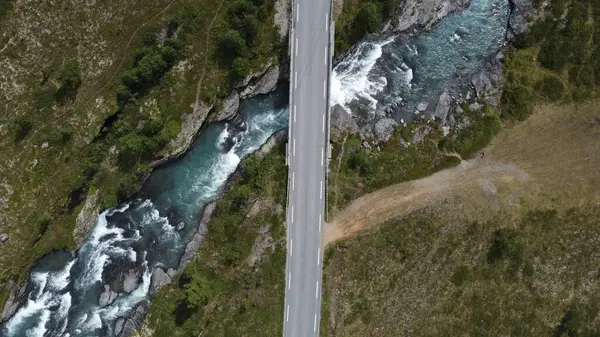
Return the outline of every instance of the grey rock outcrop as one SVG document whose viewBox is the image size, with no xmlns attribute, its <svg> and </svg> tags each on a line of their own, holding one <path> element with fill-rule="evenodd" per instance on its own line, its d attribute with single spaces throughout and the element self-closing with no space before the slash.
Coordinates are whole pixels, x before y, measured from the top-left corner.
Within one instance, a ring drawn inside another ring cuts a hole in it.
<svg viewBox="0 0 600 337">
<path fill-rule="evenodd" d="M 401 5 L 399 17 L 396 20 L 396 24 L 394 30 L 397 32 L 402 32 L 414 27 L 417 27 L 425 30 L 429 29 L 441 19 L 445 16 L 453 12 L 466 8 L 469 4 L 471 0 L 429 0 L 413 1 L 404 1 Z"/>
<path fill-rule="evenodd" d="M 159 268 L 155 268 L 151 276 L 150 291 L 150 293 L 154 293 L 158 291 L 161 287 L 171 282 L 171 278 L 163 269 Z"/>
<path fill-rule="evenodd" d="M 77 244 L 77 245 L 81 245 L 85 239 L 87 235 L 96 224 L 100 209 L 101 204 L 99 198 L 99 191 L 97 188 L 94 193 L 88 195 L 86 199 L 85 203 L 78 215 L 76 219 L 76 223 L 73 232 L 73 236 Z"/>
<path fill-rule="evenodd" d="M 394 119 L 388 118 L 384 118 L 386 119 L 381 119 L 377 121 L 374 127 L 374 132 L 376 137 L 380 140 L 387 142 L 393 133 L 395 129 L 398 124 Z"/>
<path fill-rule="evenodd" d="M 0 243 L 4 243 L 9 240 L 10 237 L 9 234 L 3 233 L 4 234 L 0 234 Z"/>
<path fill-rule="evenodd" d="M 6 320 L 14 314 L 20 305 L 25 299 L 26 292 L 28 280 L 26 280 L 20 284 L 16 284 L 11 280 L 10 294 L 4 306 L 0 320 L 1 323 Z"/>
<path fill-rule="evenodd" d="M 116 292 L 112 291 L 109 285 L 105 283 L 104 287 L 104 291 L 100 294 L 99 300 L 98 302 L 100 307 L 105 307 L 109 305 L 114 301 L 118 294 Z"/>
<path fill-rule="evenodd" d="M 240 96 L 235 89 L 223 103 L 223 107 L 221 111 L 217 114 L 216 121 L 231 120 L 236 114 L 239 108 L 240 100 Z"/>
<path fill-rule="evenodd" d="M 260 94 L 265 94 L 270 92 L 274 90 L 276 86 L 280 76 L 280 68 L 278 64 L 274 64 L 267 69 L 265 73 L 260 76 L 258 80 L 254 83 L 250 82 L 246 86 L 241 92 L 239 96 L 242 100 L 250 98 L 256 96 Z"/>
<path fill-rule="evenodd" d="M 196 231 L 186 246 L 178 267 L 178 272 L 183 271 L 188 262 L 192 259 L 201 245 L 204 241 L 207 229 L 207 224 L 211 217 L 216 205 L 216 202 L 212 202 L 205 206 L 202 212 L 202 217 L 199 223 Z"/>
<path fill-rule="evenodd" d="M 123 317 L 119 317 L 115 322 L 113 330 L 115 335 L 118 336 L 120 335 L 123 330 L 124 325 L 126 320 L 127 319 Z"/>
<path fill-rule="evenodd" d="M 450 111 L 453 100 L 449 93 L 445 90 L 440 96 L 437 102 L 434 112 L 432 116 L 437 119 L 443 124 L 447 121 L 448 114 Z"/>
<path fill-rule="evenodd" d="M 130 319 L 121 318 L 118 319 L 123 319 L 122 323 L 119 326 L 120 330 L 118 334 L 116 331 L 118 330 L 116 330 L 117 326 L 115 324 L 115 335 L 118 337 L 125 337 L 129 336 L 136 330 L 136 326 L 134 322 Z"/>
<path fill-rule="evenodd" d="M 534 14 L 533 0 L 509 0 L 510 8 L 511 12 L 510 13 L 508 24 L 507 36 L 509 39 L 516 35 L 519 35 L 525 32 L 535 21 L 530 19 Z"/>
<path fill-rule="evenodd" d="M 262 158 L 272 150 L 279 144 L 279 142 L 287 138 L 288 134 L 286 129 L 281 129 L 276 132 L 267 139 L 267 141 L 254 153 L 260 158 Z"/>
<path fill-rule="evenodd" d="M 140 283 L 142 275 L 142 273 L 137 271 L 138 270 L 129 270 L 124 274 L 123 283 L 123 291 L 130 293 L 131 292 L 137 288 Z"/>
<path fill-rule="evenodd" d="M 173 278 L 176 274 L 176 272 L 173 268 L 169 268 L 167 271 L 167 274 L 172 280 Z"/>
<path fill-rule="evenodd" d="M 143 324 L 143 322 L 149 309 L 150 303 L 148 300 L 144 300 L 137 305 L 134 309 L 130 317 L 119 317 L 115 322 L 113 329 L 115 336 L 120 337 L 126 337 L 131 335 L 135 330 L 140 328 Z"/>
<path fill-rule="evenodd" d="M 178 223 L 175 228 L 176 228 L 177 231 L 180 231 L 184 229 L 185 227 L 185 222 L 182 221 Z"/>
</svg>

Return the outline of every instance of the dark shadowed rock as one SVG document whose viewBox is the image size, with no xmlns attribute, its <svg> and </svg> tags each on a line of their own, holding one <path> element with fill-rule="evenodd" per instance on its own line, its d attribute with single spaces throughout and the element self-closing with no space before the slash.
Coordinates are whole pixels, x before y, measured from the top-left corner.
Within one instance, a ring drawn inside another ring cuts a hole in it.
<svg viewBox="0 0 600 337">
<path fill-rule="evenodd" d="M 134 322 L 130 319 L 125 319 L 121 329 L 120 333 L 115 336 L 120 337 L 127 337 L 131 335 L 136 329 L 136 326 Z"/>
<path fill-rule="evenodd" d="M 108 284 L 104 284 L 104 291 L 100 294 L 99 301 L 99 305 L 100 307 L 104 307 L 110 305 L 118 295 L 116 292 L 113 292 Z"/>
<path fill-rule="evenodd" d="M 162 286 L 171 282 L 171 277 L 160 268 L 155 268 L 151 276 L 150 293 L 154 293 L 158 291 Z"/>
<path fill-rule="evenodd" d="M 278 64 L 274 64 L 262 75 L 256 83 L 250 83 L 241 91 L 240 96 L 241 99 L 245 99 L 253 97 L 260 94 L 265 94 L 270 92 L 274 90 L 280 77 L 280 68 Z"/>
<path fill-rule="evenodd" d="M 516 35 L 519 35 L 525 32 L 535 21 L 530 19 L 534 11 L 533 0 L 509 0 L 510 8 L 511 12 L 510 13 L 508 24 L 507 37 L 511 38 Z"/>
<path fill-rule="evenodd" d="M 117 336 L 119 336 L 123 330 L 124 324 L 126 320 L 127 319 L 123 317 L 119 317 L 115 322 L 114 327 L 114 334 Z"/>
</svg>

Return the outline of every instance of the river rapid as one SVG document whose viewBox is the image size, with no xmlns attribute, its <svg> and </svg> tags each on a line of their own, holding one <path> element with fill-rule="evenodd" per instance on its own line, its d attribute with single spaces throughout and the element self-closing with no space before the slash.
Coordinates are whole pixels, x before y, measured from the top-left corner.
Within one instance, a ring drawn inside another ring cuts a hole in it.
<svg viewBox="0 0 600 337">
<path fill-rule="evenodd" d="M 152 271 L 156 268 L 177 268 L 186 244 L 198 224 L 202 207 L 216 197 L 243 157 L 258 149 L 274 132 L 287 127 L 287 87 L 283 86 L 271 94 L 259 96 L 242 103 L 238 117 L 230 123 L 214 123 L 205 128 L 191 149 L 182 157 L 155 170 L 151 175 L 137 198 L 100 214 L 95 227 L 77 252 L 57 252 L 40 259 L 32 270 L 25 300 L 15 314 L 0 327 L 0 337 L 73 337 L 114 336 L 114 323 L 120 317 L 127 316 L 137 304 L 148 298 Z M 372 38 L 360 44 L 336 66 L 331 77 L 331 105 L 339 104 L 354 116 L 371 116 L 384 115 L 392 103 L 397 106 L 394 112 L 396 118 L 410 118 L 419 103 L 433 103 L 443 90 L 450 88 L 465 89 L 473 75 L 485 67 L 486 56 L 503 46 L 508 16 L 508 0 L 472 0 L 470 7 L 461 12 L 449 15 L 430 31 L 408 39 L 387 36 Z M 119 294 L 106 307 L 99 306 L 99 298 L 106 284 Z M 128 273 L 134 273 L 135 285 L 119 282 Z"/>
</svg>

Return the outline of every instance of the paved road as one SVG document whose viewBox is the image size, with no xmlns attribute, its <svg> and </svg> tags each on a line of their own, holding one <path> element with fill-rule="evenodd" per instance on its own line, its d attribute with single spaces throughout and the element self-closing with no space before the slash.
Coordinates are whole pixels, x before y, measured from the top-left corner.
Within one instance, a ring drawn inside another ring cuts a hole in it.
<svg viewBox="0 0 600 337">
<path fill-rule="evenodd" d="M 284 336 L 293 337 L 319 336 L 319 329 L 321 294 L 322 258 L 323 252 L 322 241 L 325 207 L 328 131 L 328 96 L 330 64 L 331 60 L 329 47 L 330 25 L 330 0 L 294 0 L 292 15 L 293 26 L 291 38 L 291 77 L 290 128 L 288 148 L 288 195 L 287 222 L 288 254 L 286 272 L 286 291 L 284 311 Z"/>
</svg>

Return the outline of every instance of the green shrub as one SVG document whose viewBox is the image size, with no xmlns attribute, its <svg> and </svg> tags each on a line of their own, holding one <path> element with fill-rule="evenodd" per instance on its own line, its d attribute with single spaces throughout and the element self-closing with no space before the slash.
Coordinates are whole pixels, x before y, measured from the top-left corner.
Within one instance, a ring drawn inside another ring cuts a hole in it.
<svg viewBox="0 0 600 337">
<path fill-rule="evenodd" d="M 549 99 L 554 102 L 559 101 L 564 95 L 566 89 L 564 84 L 561 79 L 556 76 L 548 75 L 536 83 L 536 89 L 545 97 Z"/>
<path fill-rule="evenodd" d="M 232 63 L 235 58 L 247 56 L 247 51 L 246 42 L 239 32 L 235 30 L 231 29 L 219 37 L 218 45 L 219 47 L 219 54 L 222 59 L 226 62 Z"/>
<path fill-rule="evenodd" d="M 66 65 L 58 74 L 57 79 L 59 81 L 60 85 L 56 93 L 56 101 L 63 103 L 69 100 L 75 99 L 78 89 L 82 82 L 79 67 L 77 63 L 71 62 Z"/>
<path fill-rule="evenodd" d="M 501 100 L 503 116 L 519 120 L 525 120 L 533 111 L 533 96 L 530 88 L 521 84 L 513 84 L 507 83 L 502 95 Z"/>
<path fill-rule="evenodd" d="M 232 68 L 232 73 L 233 79 L 237 80 L 240 79 L 244 78 L 250 74 L 251 72 L 251 67 L 250 63 L 247 59 L 239 57 L 233 61 Z"/>
<path fill-rule="evenodd" d="M 517 244 L 516 237 L 516 233 L 509 229 L 500 229 L 495 232 L 493 236 L 492 243 L 488 251 L 487 257 L 488 263 L 494 263 L 502 260 L 509 259 L 516 262 L 520 262 L 522 259 L 522 248 Z"/>
<path fill-rule="evenodd" d="M 17 118 L 15 121 L 15 134 L 14 139 L 17 143 L 18 142 L 24 139 L 29 133 L 32 129 L 33 125 L 31 121 L 25 118 Z"/>
</svg>

